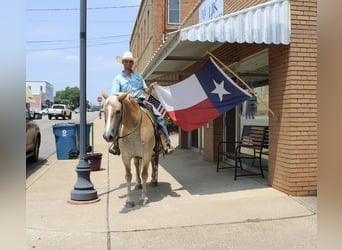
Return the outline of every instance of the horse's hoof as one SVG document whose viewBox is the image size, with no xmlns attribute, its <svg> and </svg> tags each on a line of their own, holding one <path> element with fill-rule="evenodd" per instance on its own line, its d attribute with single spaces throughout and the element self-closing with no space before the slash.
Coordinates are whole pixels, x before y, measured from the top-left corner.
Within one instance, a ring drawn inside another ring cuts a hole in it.
<svg viewBox="0 0 342 250">
<path fill-rule="evenodd" d="M 142 184 L 136 184 L 134 188 L 136 189 L 134 190 L 138 190 L 142 189 Z"/>
<path fill-rule="evenodd" d="M 126 201 L 125 207 L 128 208 L 134 207 L 135 205 L 134 201 Z"/>
<path fill-rule="evenodd" d="M 149 202 L 147 197 L 145 197 L 145 198 L 140 200 L 140 204 L 143 205 L 149 204 L 147 203 Z"/>
<path fill-rule="evenodd" d="M 158 186 L 158 181 L 154 180 L 152 180 L 151 183 L 153 186 Z"/>
</svg>

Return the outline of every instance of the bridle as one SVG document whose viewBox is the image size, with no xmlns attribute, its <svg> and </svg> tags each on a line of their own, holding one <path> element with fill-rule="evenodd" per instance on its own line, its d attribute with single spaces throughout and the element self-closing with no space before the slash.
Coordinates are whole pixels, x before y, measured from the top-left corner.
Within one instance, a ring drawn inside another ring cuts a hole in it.
<svg viewBox="0 0 342 250">
<path fill-rule="evenodd" d="M 140 114 L 140 118 L 137 124 L 134 129 L 127 134 L 126 134 L 122 136 L 118 136 L 117 139 L 121 139 L 126 137 L 130 135 L 136 131 L 141 124 L 142 122 L 142 111 L 140 107 L 139 108 Z M 121 127 L 122 123 L 122 118 L 123 120 L 124 114 L 121 106 L 122 115 L 118 128 Z"/>
</svg>

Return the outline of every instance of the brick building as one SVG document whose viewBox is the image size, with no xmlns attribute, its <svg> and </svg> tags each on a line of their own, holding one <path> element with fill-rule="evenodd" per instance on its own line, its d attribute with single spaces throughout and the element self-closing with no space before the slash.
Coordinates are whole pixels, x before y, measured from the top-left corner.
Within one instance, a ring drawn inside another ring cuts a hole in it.
<svg viewBox="0 0 342 250">
<path fill-rule="evenodd" d="M 195 148 L 203 154 L 204 160 L 216 161 L 216 146 L 219 141 L 239 138 L 242 126 L 250 124 L 269 125 L 268 181 L 271 186 L 290 195 L 317 195 L 317 189 L 317 0 L 255 0 L 251 1 L 235 0 L 164 1 L 160 0 L 142 0 L 130 43 L 131 50 L 137 59 L 136 70 L 142 73 L 147 83 L 157 81 L 161 85 L 170 85 L 184 79 L 199 69 L 208 58 L 208 51 L 217 57 L 249 84 L 264 101 L 266 105 L 258 103 L 252 118 L 247 116 L 248 104 L 244 103 L 201 128 L 191 132 L 179 131 L 180 148 Z M 267 106 L 273 111 L 276 116 L 267 110 Z"/>
<path fill-rule="evenodd" d="M 54 98 L 53 92 L 54 90 L 53 86 L 51 83 L 44 81 L 26 81 L 26 87 L 28 87 L 32 93 L 35 102 L 31 104 L 31 110 L 36 112 L 39 111 L 44 108 L 49 107 L 50 107 L 53 102 Z"/>
</svg>

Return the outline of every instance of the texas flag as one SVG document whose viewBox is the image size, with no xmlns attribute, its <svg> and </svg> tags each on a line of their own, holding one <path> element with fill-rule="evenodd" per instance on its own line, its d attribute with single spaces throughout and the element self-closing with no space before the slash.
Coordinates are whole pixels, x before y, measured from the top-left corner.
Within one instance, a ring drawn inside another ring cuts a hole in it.
<svg viewBox="0 0 342 250">
<path fill-rule="evenodd" d="M 186 79 L 176 84 L 168 86 L 162 86 L 156 85 L 155 90 L 161 103 L 167 111 L 172 120 L 185 131 L 190 131 L 199 128 L 238 105 L 251 97 L 251 94 L 241 88 L 219 68 L 212 58 L 210 58 L 201 69 Z"/>
</svg>

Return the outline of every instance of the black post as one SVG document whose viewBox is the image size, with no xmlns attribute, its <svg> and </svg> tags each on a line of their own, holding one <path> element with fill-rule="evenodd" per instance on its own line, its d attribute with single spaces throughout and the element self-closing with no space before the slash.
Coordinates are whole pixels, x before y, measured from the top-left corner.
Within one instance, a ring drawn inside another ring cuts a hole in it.
<svg viewBox="0 0 342 250">
<path fill-rule="evenodd" d="M 67 202 L 72 203 L 80 203 L 84 202 L 89 203 L 89 201 L 95 202 L 99 200 L 97 193 L 92 184 L 90 180 L 90 166 L 88 162 L 85 158 L 85 142 L 86 120 L 86 24 L 87 0 L 81 0 L 80 5 L 80 150 L 79 161 L 76 169 L 77 175 L 77 181 L 74 188 L 71 192 L 71 199 Z"/>
</svg>

